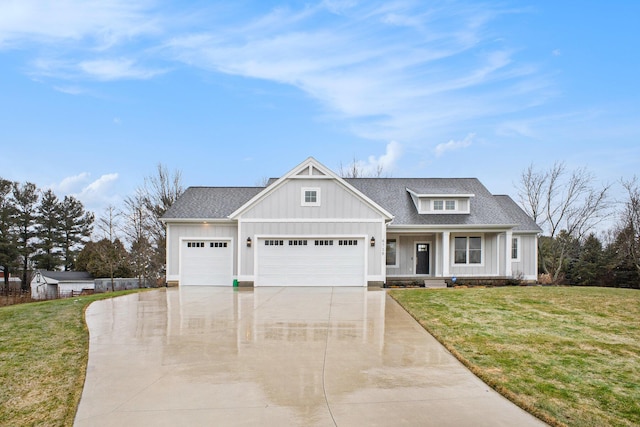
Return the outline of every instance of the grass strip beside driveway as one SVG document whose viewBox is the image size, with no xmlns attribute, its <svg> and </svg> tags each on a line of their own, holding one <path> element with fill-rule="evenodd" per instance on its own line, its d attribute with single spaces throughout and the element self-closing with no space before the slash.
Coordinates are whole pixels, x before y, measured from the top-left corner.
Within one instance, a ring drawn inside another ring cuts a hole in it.
<svg viewBox="0 0 640 427">
<path fill-rule="evenodd" d="M 640 426 L 640 292 L 636 290 L 580 287 L 502 287 L 435 290 L 413 289 L 389 291 L 390 295 L 479 377 L 514 402 L 553 425 L 583 426 Z"/>
<path fill-rule="evenodd" d="M 84 318 L 84 310 L 93 301 L 140 291 L 134 290 L 34 303 L 20 304 L 0 308 L 0 425 L 44 425 L 67 426 L 72 425 L 84 382 L 88 356 L 89 337 Z"/>
</svg>

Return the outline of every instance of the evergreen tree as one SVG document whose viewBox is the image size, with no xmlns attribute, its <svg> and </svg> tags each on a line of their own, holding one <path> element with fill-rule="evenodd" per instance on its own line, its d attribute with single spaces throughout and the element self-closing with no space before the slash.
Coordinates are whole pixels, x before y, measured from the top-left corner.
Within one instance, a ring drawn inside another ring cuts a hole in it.
<svg viewBox="0 0 640 427">
<path fill-rule="evenodd" d="M 75 270 L 75 258 L 80 248 L 89 237 L 93 229 L 94 217 L 93 213 L 85 211 L 84 207 L 81 202 L 72 196 L 65 196 L 61 206 L 62 215 L 60 223 L 61 247 L 65 271 Z"/>
<path fill-rule="evenodd" d="M 602 244 L 598 238 L 592 232 L 586 239 L 580 250 L 580 254 L 573 271 L 573 284 L 579 285 L 590 286 L 602 285 L 602 281 L 606 272 L 606 267 L 604 254 Z"/>
<path fill-rule="evenodd" d="M 34 257 L 34 262 L 37 268 L 52 271 L 57 270 L 62 264 L 62 259 L 60 253 L 60 246 L 62 242 L 62 237 L 60 228 L 62 219 L 62 207 L 56 195 L 49 188 L 43 195 L 37 210 L 37 215 L 36 234 L 38 241 L 35 246 L 39 252 Z"/>
<path fill-rule="evenodd" d="M 28 273 L 30 265 L 31 257 L 35 249 L 33 244 L 33 240 L 35 236 L 35 227 L 37 216 L 37 206 L 39 198 L 39 191 L 35 184 L 27 182 L 23 184 L 13 183 L 13 196 L 15 201 L 16 213 L 16 223 L 18 231 L 17 247 L 21 257 L 22 265 L 22 289 L 26 290 L 29 286 Z"/>
<path fill-rule="evenodd" d="M 18 261 L 19 253 L 17 247 L 17 237 L 15 225 L 16 210 L 14 201 L 12 197 L 13 182 L 0 178 L 0 267 L 4 273 L 4 285 L 6 289 L 9 284 L 9 276 L 15 267 Z"/>
</svg>

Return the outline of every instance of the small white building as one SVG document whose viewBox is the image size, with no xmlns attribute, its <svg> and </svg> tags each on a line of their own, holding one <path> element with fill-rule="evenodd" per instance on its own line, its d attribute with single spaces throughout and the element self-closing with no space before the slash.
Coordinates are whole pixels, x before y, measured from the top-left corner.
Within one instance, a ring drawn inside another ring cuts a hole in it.
<svg viewBox="0 0 640 427">
<path fill-rule="evenodd" d="M 67 296 L 71 296 L 75 292 L 80 292 L 90 290 L 94 290 L 94 280 L 88 272 L 66 271 L 51 271 L 37 270 L 34 275 L 31 282 L 31 294 L 33 299 L 41 300 L 58 298 Z"/>
</svg>

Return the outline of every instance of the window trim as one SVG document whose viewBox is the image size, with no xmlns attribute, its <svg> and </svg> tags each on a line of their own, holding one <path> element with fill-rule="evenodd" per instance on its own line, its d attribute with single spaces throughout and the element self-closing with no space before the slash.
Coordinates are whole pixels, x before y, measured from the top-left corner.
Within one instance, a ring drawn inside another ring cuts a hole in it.
<svg viewBox="0 0 640 427">
<path fill-rule="evenodd" d="M 458 267 L 483 267 L 484 265 L 485 244 L 484 240 L 484 235 L 471 234 L 469 235 L 461 235 L 453 236 L 452 255 L 452 265 Z M 480 262 L 476 263 L 470 263 L 470 238 L 480 238 Z M 465 238 L 465 262 L 456 262 L 456 239 Z"/>
<path fill-rule="evenodd" d="M 317 206 L 321 206 L 321 189 L 318 187 L 303 187 L 301 190 L 301 206 L 311 206 L 309 207 Z M 307 202 L 306 197 L 308 192 L 315 192 L 315 202 Z"/>
<path fill-rule="evenodd" d="M 512 247 L 510 259 L 513 262 L 521 262 L 521 249 L 522 251 L 521 242 L 521 237 L 519 236 L 512 236 Z M 516 252 L 516 257 L 514 258 L 513 256 L 514 252 L 514 248 Z"/>
<path fill-rule="evenodd" d="M 385 262 L 386 268 L 399 268 L 398 258 L 399 238 L 395 237 L 393 238 L 388 238 L 385 243 Z M 395 245 L 394 250 L 395 255 L 394 258 L 394 264 L 388 264 L 387 262 L 388 250 L 388 246 L 390 242 L 394 242 Z"/>
</svg>

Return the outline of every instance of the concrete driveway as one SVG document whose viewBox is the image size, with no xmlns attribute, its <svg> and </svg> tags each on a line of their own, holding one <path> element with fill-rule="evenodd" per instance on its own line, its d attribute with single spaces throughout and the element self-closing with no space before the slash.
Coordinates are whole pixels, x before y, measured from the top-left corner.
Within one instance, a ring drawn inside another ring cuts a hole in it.
<svg viewBox="0 0 640 427">
<path fill-rule="evenodd" d="M 85 313 L 91 336 L 87 377 L 75 422 L 75 426 L 212 426 L 538 426 L 543 424 L 496 393 L 467 370 L 383 291 L 358 288 L 265 288 L 248 289 L 204 287 L 191 287 L 152 291 L 93 303 Z"/>
</svg>

